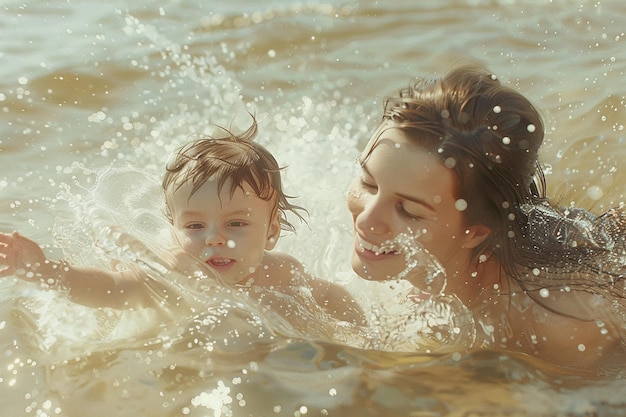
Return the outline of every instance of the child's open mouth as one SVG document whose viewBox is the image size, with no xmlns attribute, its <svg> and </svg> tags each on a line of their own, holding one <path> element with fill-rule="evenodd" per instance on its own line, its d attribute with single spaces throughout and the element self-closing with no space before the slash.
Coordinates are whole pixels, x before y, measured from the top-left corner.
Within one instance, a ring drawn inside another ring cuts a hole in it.
<svg viewBox="0 0 626 417">
<path fill-rule="evenodd" d="M 209 266 L 217 270 L 222 271 L 226 270 L 233 266 L 235 263 L 235 261 L 231 259 L 227 258 L 217 257 L 211 257 L 213 258 L 209 258 L 206 262 Z"/>
</svg>

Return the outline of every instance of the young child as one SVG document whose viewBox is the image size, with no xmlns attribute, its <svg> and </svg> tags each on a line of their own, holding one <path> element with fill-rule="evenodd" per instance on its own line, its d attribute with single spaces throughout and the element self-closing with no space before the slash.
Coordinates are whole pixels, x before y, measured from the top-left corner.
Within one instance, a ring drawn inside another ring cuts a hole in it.
<svg viewBox="0 0 626 417">
<path fill-rule="evenodd" d="M 294 277 L 305 274 L 302 265 L 294 258 L 284 253 L 270 252 L 276 246 L 281 230 L 295 231 L 285 214 L 289 211 L 304 221 L 298 211 L 303 209 L 290 203 L 282 190 L 280 168 L 271 153 L 252 140 L 258 131 L 255 120 L 251 127 L 239 137 L 229 133 L 227 137 L 196 140 L 180 148 L 167 163 L 163 183 L 168 217 L 172 225 L 177 245 L 172 251 L 175 269 L 193 274 L 193 269 L 206 267 L 228 285 L 276 288 L 294 285 Z M 135 265 L 128 265 L 125 271 L 105 270 L 91 267 L 73 266 L 63 262 L 48 260 L 38 244 L 15 232 L 11 234 L 0 233 L 0 265 L 7 265 L 0 272 L 0 277 L 12 275 L 24 280 L 54 284 L 66 289 L 73 302 L 93 307 L 108 307 L 120 309 L 154 305 L 155 301 L 169 298 L 167 284 L 151 279 L 145 271 Z M 349 321 L 360 320 L 358 308 L 342 288 L 327 281 L 306 276 L 306 280 L 317 303 L 332 316 Z"/>
</svg>

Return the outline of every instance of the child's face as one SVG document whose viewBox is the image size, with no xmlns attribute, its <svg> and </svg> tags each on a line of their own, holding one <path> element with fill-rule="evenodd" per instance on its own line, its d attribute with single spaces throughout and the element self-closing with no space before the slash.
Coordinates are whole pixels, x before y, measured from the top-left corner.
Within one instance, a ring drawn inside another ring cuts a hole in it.
<svg viewBox="0 0 626 417">
<path fill-rule="evenodd" d="M 230 193 L 230 180 L 225 183 L 219 194 L 216 179 L 209 179 L 191 196 L 191 184 L 187 182 L 175 191 L 167 190 L 167 196 L 174 227 L 181 245 L 185 251 L 201 259 L 225 281 L 230 284 L 235 284 L 243 281 L 261 266 L 265 250 L 271 250 L 275 245 L 280 232 L 280 222 L 277 214 L 272 215 L 274 202 L 262 200 L 255 195 L 248 184 L 243 183 L 243 190 L 239 187 L 231 198 Z"/>
</svg>

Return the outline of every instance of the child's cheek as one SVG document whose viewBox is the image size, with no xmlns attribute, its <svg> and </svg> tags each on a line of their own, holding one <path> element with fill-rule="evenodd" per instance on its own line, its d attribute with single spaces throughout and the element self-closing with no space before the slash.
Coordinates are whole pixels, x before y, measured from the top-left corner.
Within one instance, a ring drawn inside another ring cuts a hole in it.
<svg viewBox="0 0 626 417">
<path fill-rule="evenodd" d="M 188 251 L 193 248 L 194 244 L 194 239 L 186 233 L 179 229 L 175 229 L 173 235 L 175 243 L 182 249 Z"/>
</svg>

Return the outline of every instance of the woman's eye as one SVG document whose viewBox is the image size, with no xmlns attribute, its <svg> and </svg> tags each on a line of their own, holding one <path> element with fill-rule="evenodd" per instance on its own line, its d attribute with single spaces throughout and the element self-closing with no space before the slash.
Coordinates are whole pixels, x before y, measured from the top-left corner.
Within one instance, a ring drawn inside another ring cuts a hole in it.
<svg viewBox="0 0 626 417">
<path fill-rule="evenodd" d="M 403 204 L 399 204 L 398 206 L 398 210 L 399 210 L 401 214 L 405 216 L 415 220 L 422 219 L 423 217 L 416 213 L 416 212 L 409 209 L 405 206 Z"/>
<path fill-rule="evenodd" d="M 185 227 L 186 229 L 197 230 L 201 229 L 204 227 L 203 224 L 199 223 L 188 223 L 190 224 L 186 224 Z"/>
<path fill-rule="evenodd" d="M 363 178 L 361 180 L 361 186 L 369 190 L 377 190 L 377 186 L 374 184 L 369 182 Z"/>
</svg>

